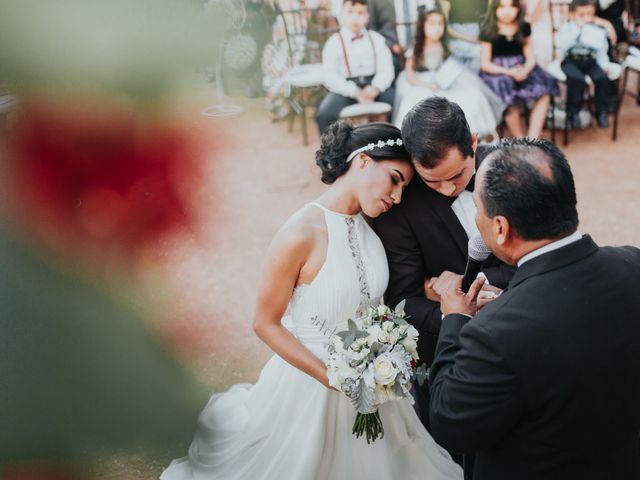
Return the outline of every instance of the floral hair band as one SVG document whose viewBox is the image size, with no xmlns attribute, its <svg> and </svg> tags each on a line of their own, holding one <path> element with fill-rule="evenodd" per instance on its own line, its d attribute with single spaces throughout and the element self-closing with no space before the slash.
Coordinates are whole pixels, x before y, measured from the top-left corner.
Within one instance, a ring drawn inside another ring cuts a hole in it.
<svg viewBox="0 0 640 480">
<path fill-rule="evenodd" d="M 351 162 L 359 153 L 372 150 L 376 148 L 382 148 L 388 146 L 393 146 L 395 145 L 400 146 L 404 145 L 402 139 L 398 138 L 399 139 L 380 140 L 377 142 L 370 143 L 362 147 L 357 149 L 349 154 L 347 158 L 346 163 Z"/>
</svg>

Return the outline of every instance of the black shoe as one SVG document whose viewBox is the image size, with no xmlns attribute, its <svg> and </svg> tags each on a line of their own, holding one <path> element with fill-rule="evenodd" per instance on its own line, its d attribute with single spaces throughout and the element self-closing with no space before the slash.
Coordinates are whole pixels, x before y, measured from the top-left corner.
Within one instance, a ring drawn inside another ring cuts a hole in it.
<svg viewBox="0 0 640 480">
<path fill-rule="evenodd" d="M 572 129 L 580 129 L 582 125 L 581 124 L 580 119 L 578 114 L 569 114 L 568 118 L 569 126 Z"/>
<path fill-rule="evenodd" d="M 605 112 L 600 112 L 596 114 L 596 118 L 598 126 L 601 128 L 607 128 L 609 127 L 608 114 Z"/>
</svg>

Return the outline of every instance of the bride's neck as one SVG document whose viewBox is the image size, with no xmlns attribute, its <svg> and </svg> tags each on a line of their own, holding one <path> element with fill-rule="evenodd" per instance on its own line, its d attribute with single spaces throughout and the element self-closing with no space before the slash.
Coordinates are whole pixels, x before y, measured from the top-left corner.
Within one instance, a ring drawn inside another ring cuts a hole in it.
<svg viewBox="0 0 640 480">
<path fill-rule="evenodd" d="M 359 213 L 361 211 L 361 207 L 356 195 L 355 196 L 354 188 L 345 181 L 346 179 L 339 178 L 329 189 L 318 198 L 319 202 L 330 210 L 341 214 L 352 215 Z"/>
</svg>

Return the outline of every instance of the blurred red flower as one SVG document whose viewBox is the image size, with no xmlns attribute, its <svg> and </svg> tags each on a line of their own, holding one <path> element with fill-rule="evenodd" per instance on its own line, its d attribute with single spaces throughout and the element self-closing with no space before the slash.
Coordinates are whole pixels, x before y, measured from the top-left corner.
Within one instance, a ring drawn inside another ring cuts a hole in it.
<svg viewBox="0 0 640 480">
<path fill-rule="evenodd" d="M 158 241 L 164 235 L 181 226 L 190 226 L 192 222 L 189 205 L 189 191 L 198 178 L 199 148 L 197 138 L 175 122 L 151 119 L 128 106 L 88 102 L 62 105 L 56 102 L 25 102 L 17 113 L 15 125 L 9 139 L 11 214 L 53 248 L 62 248 L 74 254 L 101 255 L 111 253 L 128 256 Z"/>
</svg>

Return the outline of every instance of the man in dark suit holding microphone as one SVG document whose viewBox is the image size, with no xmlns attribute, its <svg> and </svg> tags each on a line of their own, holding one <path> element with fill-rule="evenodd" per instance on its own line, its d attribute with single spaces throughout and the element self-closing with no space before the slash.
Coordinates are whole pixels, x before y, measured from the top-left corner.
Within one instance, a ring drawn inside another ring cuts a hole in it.
<svg viewBox="0 0 640 480">
<path fill-rule="evenodd" d="M 520 479 L 596 479 L 637 480 L 640 473 L 638 442 L 640 427 L 640 296 L 640 250 L 633 247 L 600 247 L 588 236 L 579 234 L 574 181 L 566 158 L 556 147 L 545 141 L 522 139 L 504 141 L 487 155 L 477 174 L 474 198 L 477 208 L 476 223 L 486 244 L 497 257 L 519 268 L 501 296 L 478 312 L 475 299 L 483 280 L 476 280 L 466 295 L 461 290 L 462 276 L 444 275 L 433 286 L 440 294 L 443 319 L 435 357 L 430 374 L 430 416 L 433 438 L 446 448 L 475 455 L 474 480 Z"/>
</svg>

